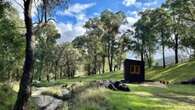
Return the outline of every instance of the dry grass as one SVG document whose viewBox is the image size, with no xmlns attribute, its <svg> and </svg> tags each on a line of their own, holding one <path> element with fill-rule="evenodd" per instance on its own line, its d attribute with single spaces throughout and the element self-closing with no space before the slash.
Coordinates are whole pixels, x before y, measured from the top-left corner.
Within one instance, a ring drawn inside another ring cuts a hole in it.
<svg viewBox="0 0 195 110">
<path fill-rule="evenodd" d="M 82 90 L 80 89 L 74 90 L 75 94 L 73 98 L 70 102 L 70 105 L 69 110 L 112 110 L 111 103 L 110 105 L 106 98 L 107 94 L 106 94 L 108 90 L 104 88 L 99 88 L 88 85 L 89 86 L 84 86 L 83 85 Z"/>
</svg>

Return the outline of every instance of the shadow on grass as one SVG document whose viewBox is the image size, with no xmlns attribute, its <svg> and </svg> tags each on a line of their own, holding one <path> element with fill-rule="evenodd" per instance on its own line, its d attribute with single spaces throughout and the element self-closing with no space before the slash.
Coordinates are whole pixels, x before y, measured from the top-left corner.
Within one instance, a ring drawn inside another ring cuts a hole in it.
<svg viewBox="0 0 195 110">
<path fill-rule="evenodd" d="M 161 98 L 165 98 L 177 101 L 178 102 L 182 102 L 190 104 L 195 105 L 195 99 L 191 99 L 194 98 L 190 96 L 186 97 L 188 96 L 184 96 L 176 94 L 156 94 L 156 96 Z"/>
</svg>

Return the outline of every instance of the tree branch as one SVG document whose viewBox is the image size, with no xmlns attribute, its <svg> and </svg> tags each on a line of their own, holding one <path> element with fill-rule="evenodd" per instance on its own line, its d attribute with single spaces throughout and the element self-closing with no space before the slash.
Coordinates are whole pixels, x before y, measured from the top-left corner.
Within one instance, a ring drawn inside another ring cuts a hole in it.
<svg viewBox="0 0 195 110">
<path fill-rule="evenodd" d="M 23 5 L 18 2 L 17 0 L 12 0 L 23 9 L 24 9 Z M 22 1 L 25 2 L 25 0 Z"/>
</svg>

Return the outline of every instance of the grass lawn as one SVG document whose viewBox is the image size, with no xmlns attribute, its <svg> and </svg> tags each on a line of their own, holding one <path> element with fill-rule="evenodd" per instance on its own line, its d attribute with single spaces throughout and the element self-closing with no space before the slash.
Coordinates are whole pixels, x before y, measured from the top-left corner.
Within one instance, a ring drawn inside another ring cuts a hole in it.
<svg viewBox="0 0 195 110">
<path fill-rule="evenodd" d="M 131 84 L 127 85 L 131 88 L 131 92 L 111 91 L 113 90 L 104 89 L 100 88 L 90 88 L 78 94 L 77 95 L 74 102 L 74 108 L 69 110 L 195 110 L 195 86 L 191 85 L 170 85 L 166 88 L 152 87 L 146 87 L 142 85 L 138 84 Z"/>
<path fill-rule="evenodd" d="M 132 84 L 128 86 L 131 88 L 132 92 L 127 93 L 123 92 L 115 91 L 108 91 L 108 96 L 107 98 L 112 105 L 114 106 L 114 110 L 195 110 L 195 86 L 189 86 L 191 85 L 186 86 L 180 85 L 171 85 L 167 88 L 150 87 L 146 87 L 138 85 L 137 84 L 133 85 Z"/>
<path fill-rule="evenodd" d="M 177 66 L 171 66 L 164 69 L 162 68 L 157 68 L 147 69 L 146 72 L 146 79 L 155 80 L 160 80 L 158 79 L 165 80 L 169 80 L 171 82 L 176 82 L 184 80 L 189 80 L 187 79 L 195 78 L 195 61 L 191 61 L 189 62 L 188 62 L 176 65 Z"/>
</svg>

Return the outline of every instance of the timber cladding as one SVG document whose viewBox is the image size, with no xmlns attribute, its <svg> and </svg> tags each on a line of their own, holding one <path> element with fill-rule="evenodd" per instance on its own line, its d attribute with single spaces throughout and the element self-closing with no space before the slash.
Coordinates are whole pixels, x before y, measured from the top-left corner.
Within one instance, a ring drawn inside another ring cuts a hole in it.
<svg viewBox="0 0 195 110">
<path fill-rule="evenodd" d="M 124 77 L 125 81 L 130 83 L 133 82 L 138 82 L 138 83 L 146 81 L 145 80 L 145 73 L 144 62 L 136 60 L 126 59 L 124 62 Z"/>
</svg>

